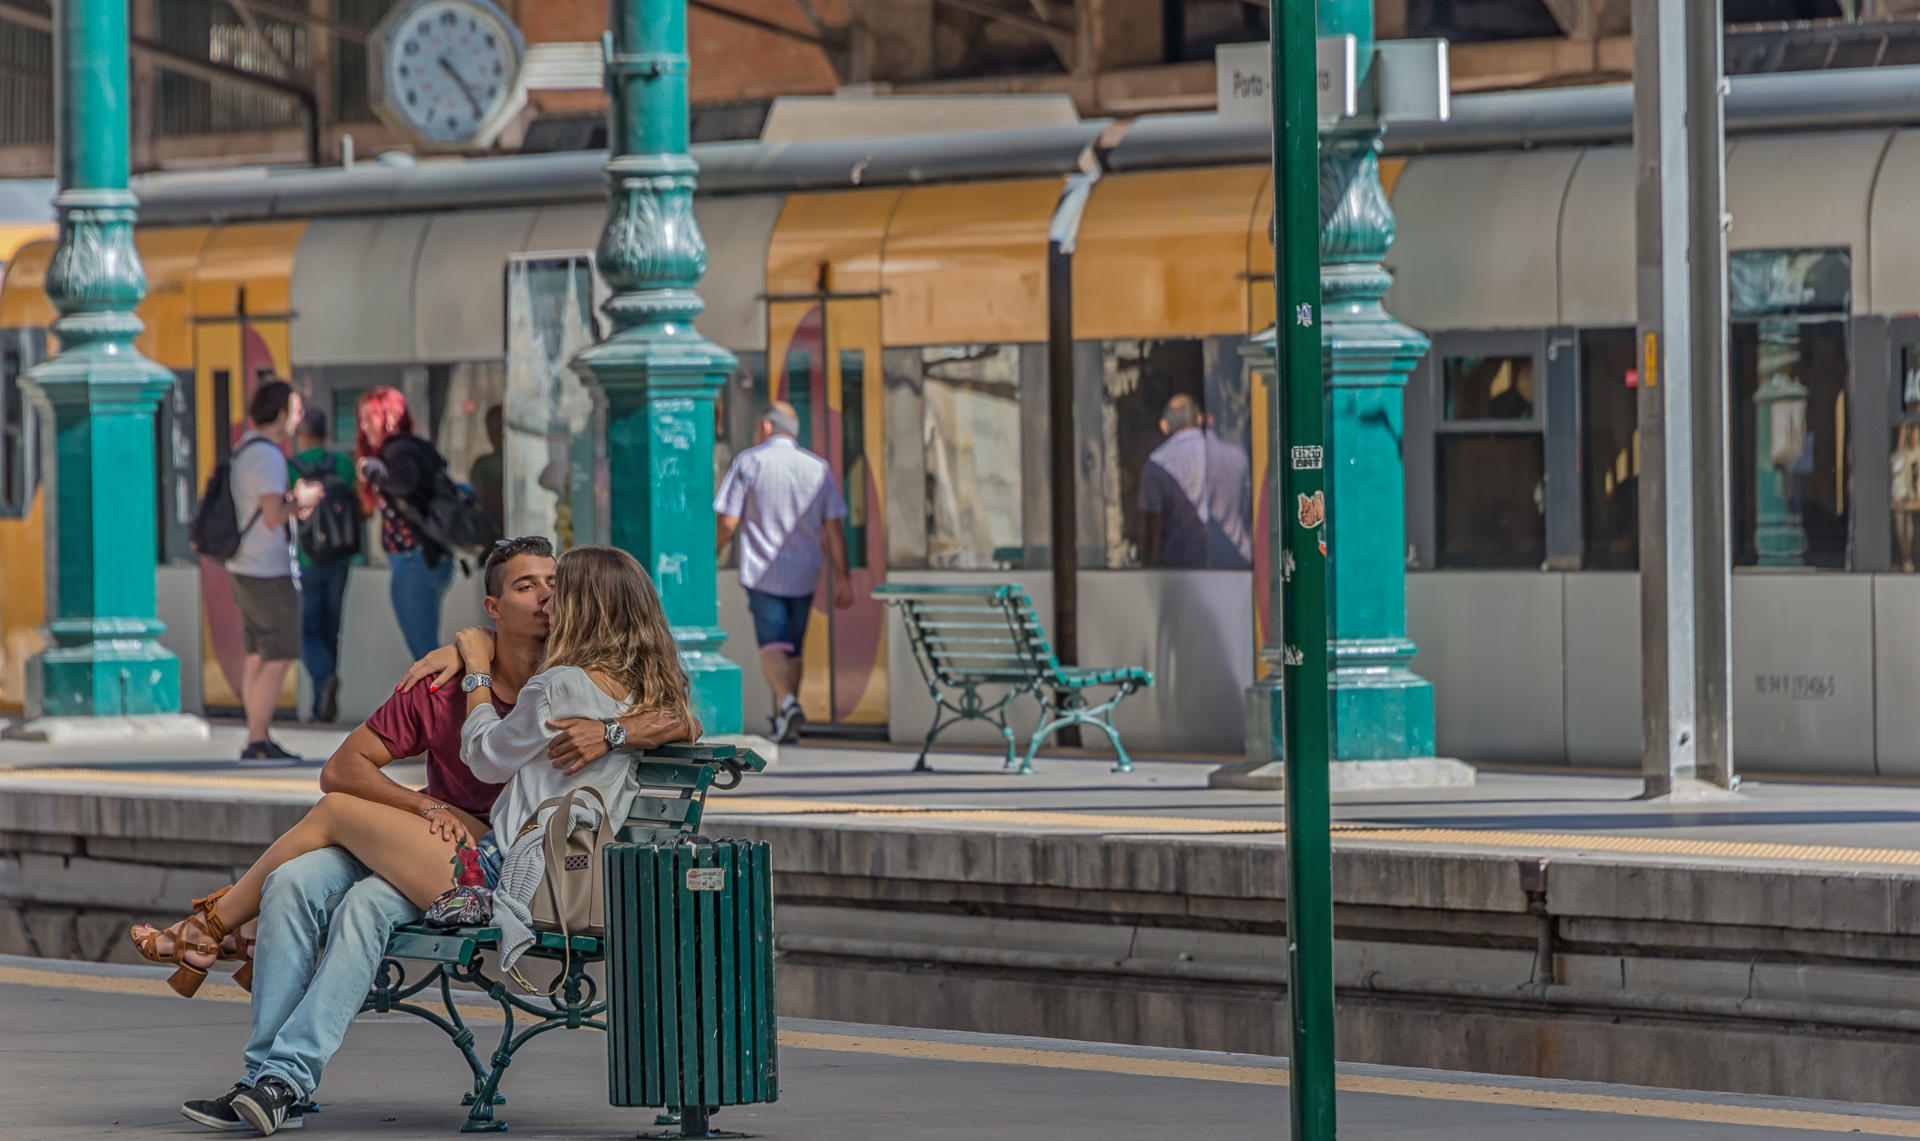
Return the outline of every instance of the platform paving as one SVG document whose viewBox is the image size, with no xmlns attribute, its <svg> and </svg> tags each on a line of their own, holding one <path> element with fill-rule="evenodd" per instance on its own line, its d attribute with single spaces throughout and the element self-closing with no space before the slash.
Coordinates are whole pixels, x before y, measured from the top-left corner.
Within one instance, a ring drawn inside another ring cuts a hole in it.
<svg viewBox="0 0 1920 1141">
<path fill-rule="evenodd" d="M 726 1109 L 715 1124 L 777 1139 L 968 1139 L 1011 1136 L 1094 1141 L 1192 1136 L 1267 1141 L 1286 1137 L 1285 1061 L 1264 1057 L 790 1020 L 782 1020 L 782 1099 L 771 1105 Z M 234 1079 L 249 1020 L 243 994 L 221 982 L 190 1003 L 165 992 L 161 970 L 0 958 L 0 1106 L 0 1138 L 45 1141 L 125 1135 L 211 1136 L 177 1114 L 179 1100 L 219 1093 Z M 1746 1141 L 1835 1135 L 1920 1137 L 1920 1110 L 1343 1064 L 1340 1103 L 1344 1138 L 1599 1141 L 1616 1139 Z M 448 1137 L 459 1121 L 464 1068 L 437 1031 L 402 1015 L 362 1016 L 327 1074 L 319 1112 L 297 1136 L 409 1139 Z M 650 1112 L 606 1105 L 604 1038 L 582 1032 L 549 1035 L 515 1059 L 502 1112 L 516 1137 L 625 1138 L 652 1128 Z"/>
</svg>

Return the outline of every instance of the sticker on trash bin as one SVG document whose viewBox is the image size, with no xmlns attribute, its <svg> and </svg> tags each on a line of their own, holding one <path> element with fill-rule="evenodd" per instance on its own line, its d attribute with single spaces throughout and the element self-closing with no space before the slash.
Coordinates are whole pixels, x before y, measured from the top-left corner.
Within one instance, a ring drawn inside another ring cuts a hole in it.
<svg viewBox="0 0 1920 1141">
<path fill-rule="evenodd" d="M 724 889 L 726 872 L 724 868 L 691 868 L 686 871 L 685 884 L 687 890 L 699 892 L 718 892 Z"/>
</svg>

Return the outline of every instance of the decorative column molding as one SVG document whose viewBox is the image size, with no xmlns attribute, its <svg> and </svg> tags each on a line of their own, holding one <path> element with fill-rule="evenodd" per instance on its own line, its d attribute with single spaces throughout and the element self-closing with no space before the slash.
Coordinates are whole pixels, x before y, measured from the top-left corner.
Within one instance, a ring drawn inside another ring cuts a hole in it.
<svg viewBox="0 0 1920 1141">
<path fill-rule="evenodd" d="M 719 624 L 713 497 L 714 405 L 736 358 L 694 330 L 694 321 L 705 306 L 695 290 L 707 266 L 707 252 L 692 210 L 697 165 L 689 155 L 685 0 L 610 0 L 610 30 L 604 42 L 609 103 L 609 217 L 596 253 L 596 265 L 613 292 L 604 309 L 615 329 L 611 338 L 579 353 L 572 366 L 607 402 L 607 450 L 613 491 L 609 541 L 635 555 L 654 577 L 693 684 L 695 706 L 711 735 L 740 733 L 742 722 L 740 669 L 718 651 L 726 636 Z"/>
<path fill-rule="evenodd" d="M 164 628 L 156 619 L 155 407 L 174 382 L 171 373 L 141 356 L 132 343 L 144 327 L 133 311 L 145 294 L 146 282 L 133 238 L 137 201 L 128 190 L 128 8 L 118 0 L 67 0 L 56 7 L 55 38 L 60 234 L 46 277 L 46 295 L 60 315 L 52 326 L 62 351 L 26 374 L 29 391 L 52 430 L 44 488 L 46 511 L 47 648 L 27 663 L 27 720 L 17 734 L 61 742 L 133 735 L 205 739 L 206 723 L 179 715 L 179 662 L 157 640 Z"/>
</svg>

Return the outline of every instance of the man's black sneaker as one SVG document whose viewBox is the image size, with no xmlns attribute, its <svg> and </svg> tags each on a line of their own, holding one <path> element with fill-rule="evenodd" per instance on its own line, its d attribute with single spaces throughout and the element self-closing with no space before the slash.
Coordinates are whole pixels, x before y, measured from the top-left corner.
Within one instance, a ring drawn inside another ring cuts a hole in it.
<svg viewBox="0 0 1920 1141">
<path fill-rule="evenodd" d="M 225 1131 L 245 1130 L 253 1127 L 233 1107 L 232 1102 L 237 1095 L 250 1088 L 243 1081 L 218 1098 L 188 1101 L 180 1107 L 185 1117 L 212 1130 Z M 299 1104 L 290 1108 L 281 1129 L 301 1128 L 304 1123 L 304 1114 L 310 1106 Z"/>
<path fill-rule="evenodd" d="M 268 1074 L 251 1088 L 235 1091 L 231 1104 L 233 1109 L 262 1136 L 270 1135 L 284 1128 L 296 1128 L 303 1124 L 303 1117 L 295 1112 L 296 1105 L 303 1099 L 284 1079 Z"/>
<path fill-rule="evenodd" d="M 300 756 L 286 750 L 270 738 L 249 743 L 240 754 L 240 760 L 301 760 Z"/>
</svg>

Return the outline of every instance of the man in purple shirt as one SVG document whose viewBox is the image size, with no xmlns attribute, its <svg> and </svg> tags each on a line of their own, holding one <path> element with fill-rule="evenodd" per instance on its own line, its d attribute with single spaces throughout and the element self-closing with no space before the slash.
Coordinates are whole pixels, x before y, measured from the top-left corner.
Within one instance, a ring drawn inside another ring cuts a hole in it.
<svg viewBox="0 0 1920 1141">
<path fill-rule="evenodd" d="M 1142 557 L 1146 566 L 1245 569 L 1252 565 L 1250 462 L 1244 450 L 1208 430 L 1204 415 L 1193 397 L 1179 393 L 1168 402 L 1159 425 L 1167 438 L 1149 457 L 1140 477 L 1139 504 L 1143 526 Z"/>
<path fill-rule="evenodd" d="M 798 699 L 803 672 L 802 645 L 825 555 L 831 561 L 834 606 L 847 607 L 853 600 L 843 522 L 848 511 L 827 461 L 801 447 L 797 440 L 799 418 L 792 405 L 776 401 L 762 414 L 756 426 L 756 445 L 737 456 L 720 483 L 715 500 L 717 549 L 723 550 L 738 533 L 740 580 L 747 593 L 762 669 L 775 697 L 773 735 L 784 744 L 796 740 L 804 717 Z"/>
</svg>

